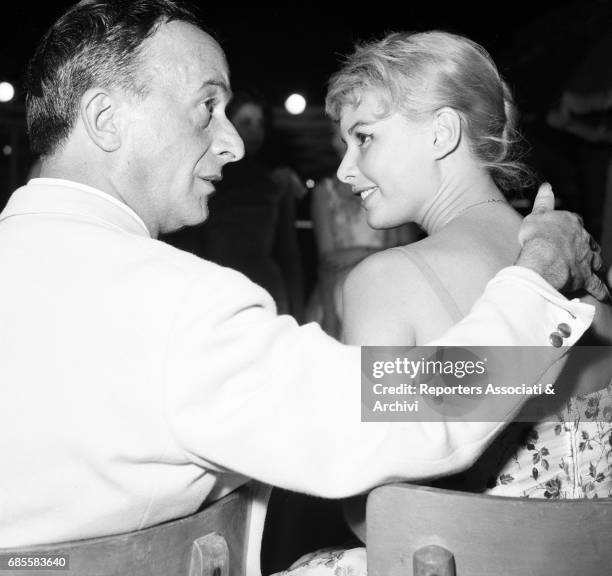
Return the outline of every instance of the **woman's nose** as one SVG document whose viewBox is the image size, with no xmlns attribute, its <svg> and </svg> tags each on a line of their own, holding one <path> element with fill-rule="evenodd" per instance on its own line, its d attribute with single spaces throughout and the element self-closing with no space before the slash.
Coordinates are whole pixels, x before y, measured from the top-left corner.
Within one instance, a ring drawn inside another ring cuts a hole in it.
<svg viewBox="0 0 612 576">
<path fill-rule="evenodd" d="M 355 165 L 351 158 L 349 151 L 347 150 L 344 155 L 340 164 L 337 170 L 337 176 L 339 180 L 345 183 L 350 184 L 352 183 L 355 177 Z"/>
</svg>

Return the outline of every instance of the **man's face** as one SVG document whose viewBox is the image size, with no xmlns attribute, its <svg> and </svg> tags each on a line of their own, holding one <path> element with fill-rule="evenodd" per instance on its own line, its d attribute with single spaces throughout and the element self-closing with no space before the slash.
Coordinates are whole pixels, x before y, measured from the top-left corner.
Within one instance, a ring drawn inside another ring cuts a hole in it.
<svg viewBox="0 0 612 576">
<path fill-rule="evenodd" d="M 145 41 L 142 50 L 142 73 L 147 92 L 143 98 L 133 98 L 129 104 L 124 138 L 121 145 L 122 167 L 128 176 L 129 183 L 122 195 L 124 199 L 144 220 L 153 236 L 203 222 L 208 216 L 207 199 L 215 191 L 214 182 L 219 179 L 224 165 L 241 159 L 244 154 L 243 142 L 225 115 L 225 108 L 230 96 L 228 67 L 222 50 L 210 36 L 192 25 L 182 22 L 171 22 L 162 25 L 152 37 Z"/>
</svg>

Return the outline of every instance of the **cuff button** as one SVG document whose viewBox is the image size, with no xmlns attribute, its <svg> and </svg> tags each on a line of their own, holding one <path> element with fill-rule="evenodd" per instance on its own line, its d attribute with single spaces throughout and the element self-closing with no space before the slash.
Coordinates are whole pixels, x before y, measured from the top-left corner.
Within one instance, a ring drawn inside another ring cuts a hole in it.
<svg viewBox="0 0 612 576">
<path fill-rule="evenodd" d="M 557 327 L 558 332 L 565 338 L 568 338 L 571 334 L 572 332 L 570 326 L 566 323 L 560 323 Z"/>
<path fill-rule="evenodd" d="M 562 346 L 563 344 L 563 339 L 562 335 L 558 332 L 554 332 L 550 334 L 549 339 L 552 346 L 557 347 L 557 348 Z"/>
</svg>

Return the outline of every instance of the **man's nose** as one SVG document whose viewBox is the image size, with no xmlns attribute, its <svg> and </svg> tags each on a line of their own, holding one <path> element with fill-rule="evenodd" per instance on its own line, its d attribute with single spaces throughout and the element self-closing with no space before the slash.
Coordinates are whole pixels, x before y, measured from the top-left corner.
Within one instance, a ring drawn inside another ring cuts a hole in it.
<svg viewBox="0 0 612 576">
<path fill-rule="evenodd" d="M 243 158 L 245 153 L 244 143 L 232 123 L 225 117 L 214 145 L 216 154 L 222 159 L 224 164 L 237 161 Z"/>
</svg>

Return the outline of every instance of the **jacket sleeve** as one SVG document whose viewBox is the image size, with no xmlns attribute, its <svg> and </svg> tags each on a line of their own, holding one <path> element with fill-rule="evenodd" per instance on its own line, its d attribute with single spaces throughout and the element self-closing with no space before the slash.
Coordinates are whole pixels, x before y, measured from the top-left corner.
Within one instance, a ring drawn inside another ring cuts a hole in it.
<svg viewBox="0 0 612 576">
<path fill-rule="evenodd" d="M 410 423 L 361 422 L 360 381 L 360 348 L 341 345 L 312 324 L 299 327 L 291 317 L 276 315 L 269 295 L 239 274 L 221 268 L 192 284 L 182 303 L 171 337 L 166 365 L 164 405 L 168 424 L 177 444 L 187 460 L 208 468 L 237 472 L 272 485 L 325 497 L 346 497 L 389 481 L 421 479 L 454 472 L 471 464 L 503 427 L 502 422 L 444 422 Z M 482 344 L 484 332 L 491 344 L 547 346 L 546 351 L 534 366 L 533 383 L 568 350 L 549 344 L 549 335 L 561 321 L 570 325 L 572 334 L 564 343 L 571 346 L 591 323 L 593 307 L 565 299 L 535 274 L 523 269 L 509 268 L 493 279 L 469 315 L 433 345 Z M 507 375 L 498 373 L 495 377 L 502 386 Z"/>
</svg>

